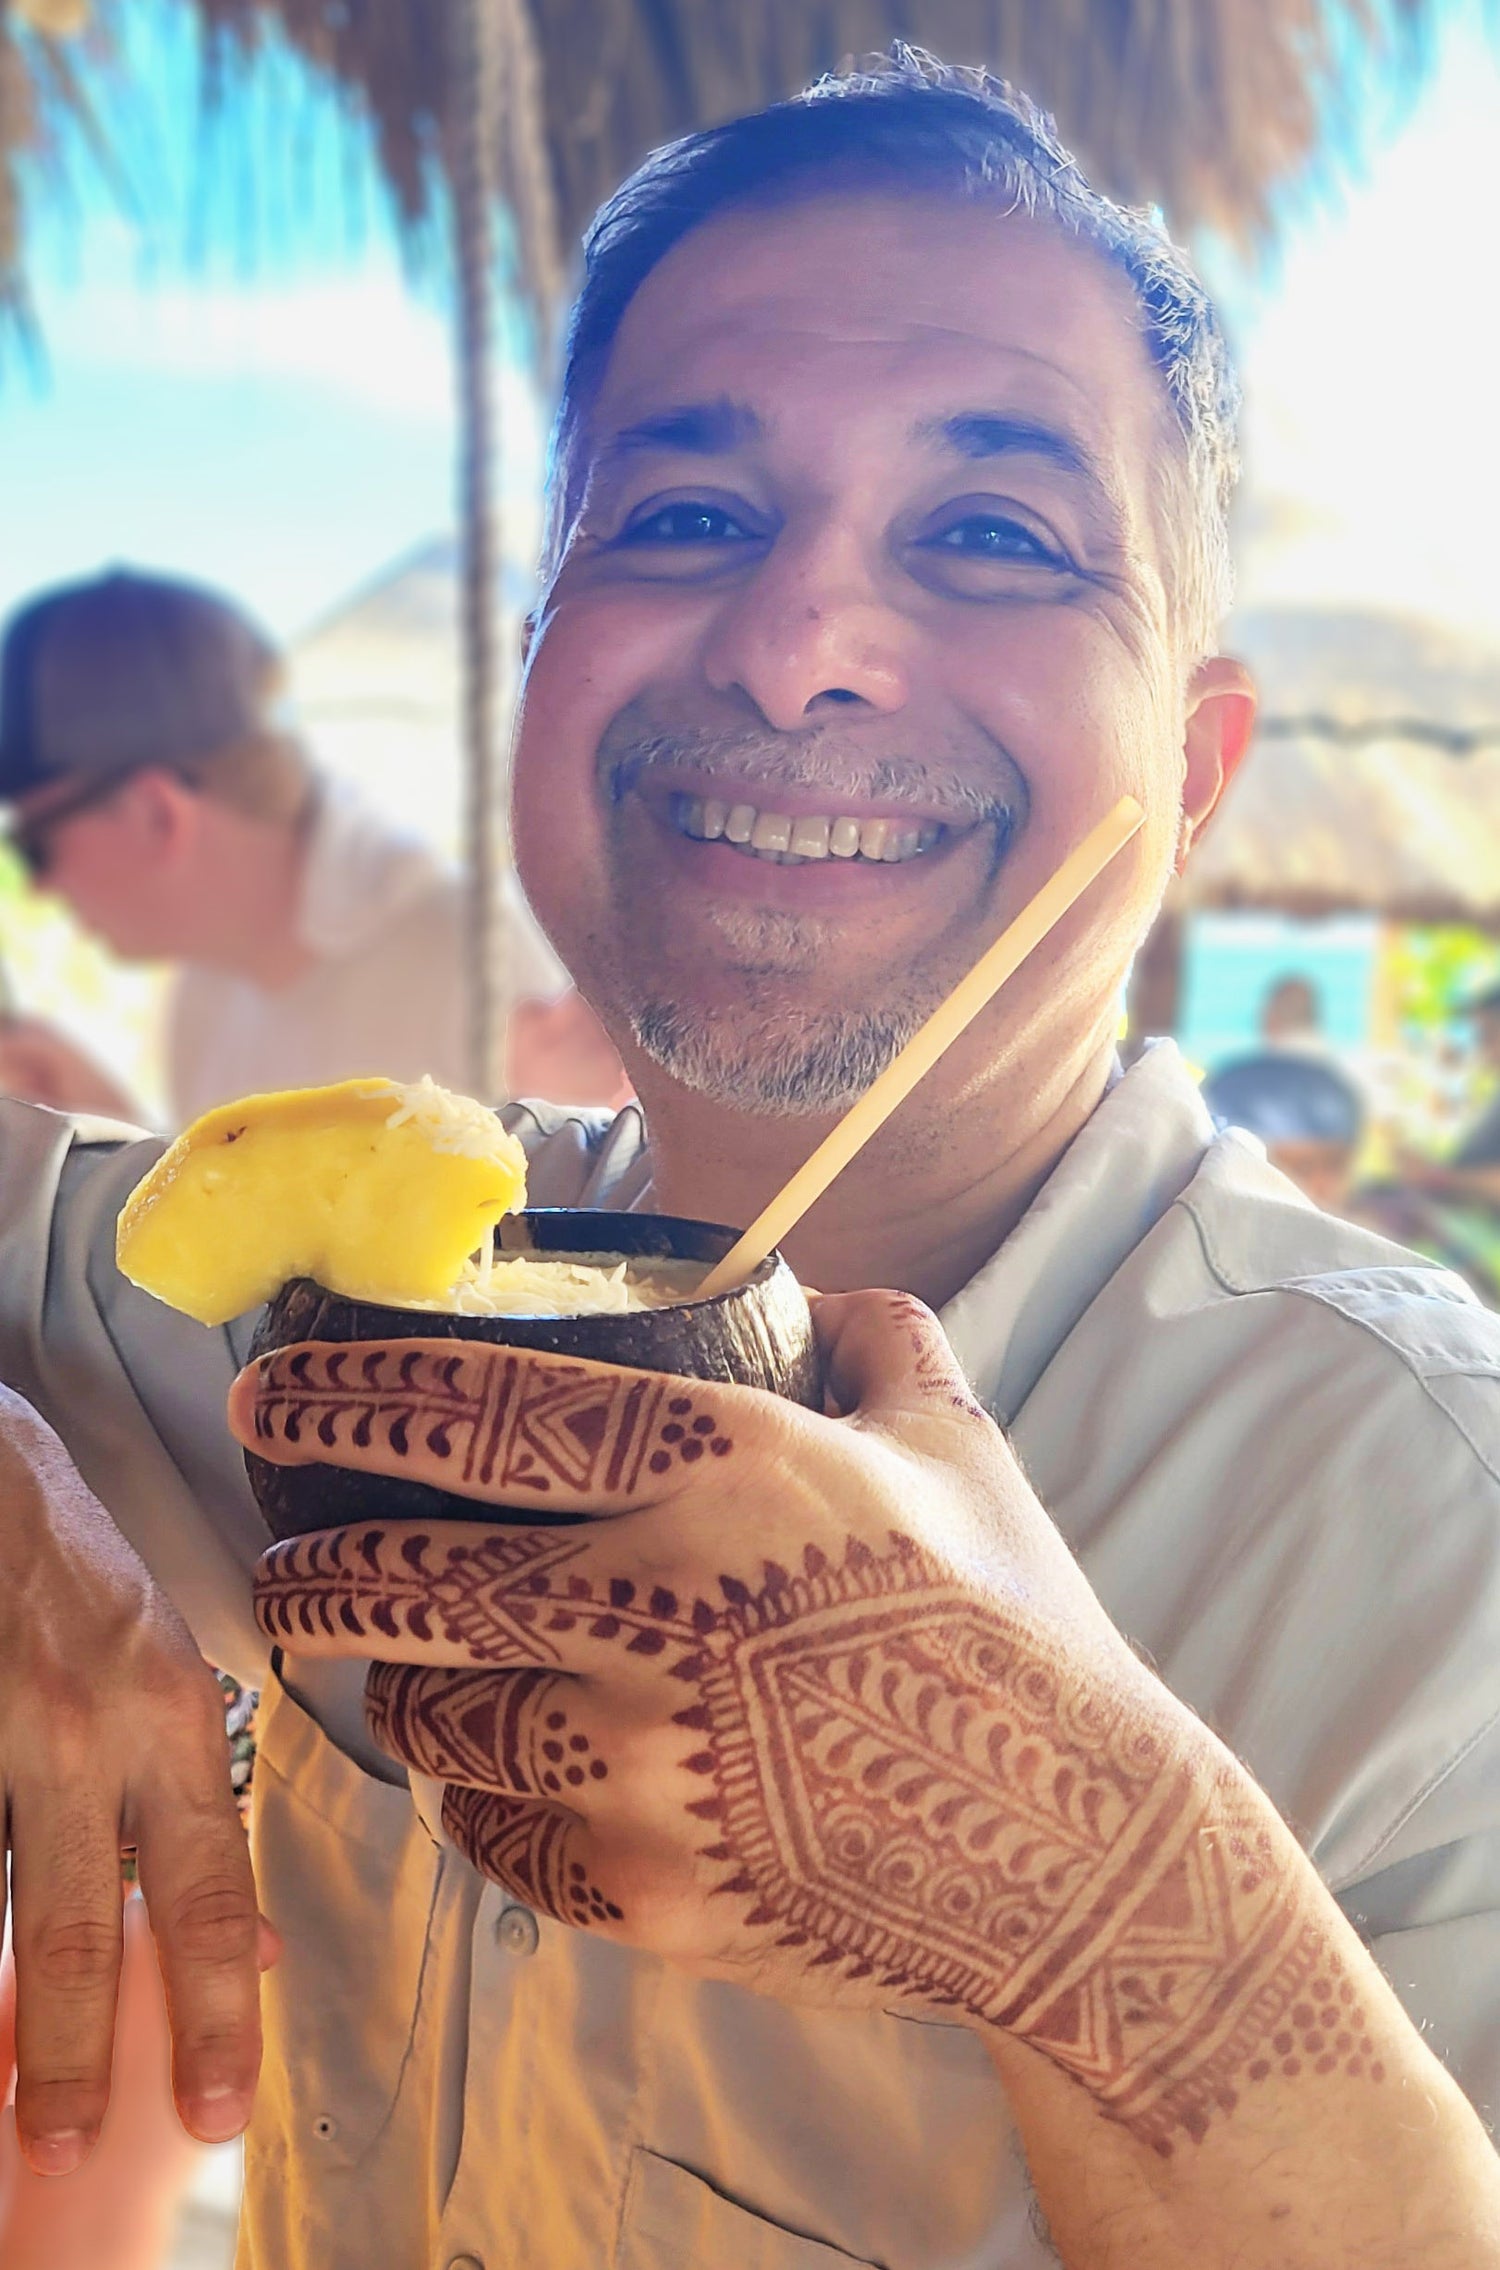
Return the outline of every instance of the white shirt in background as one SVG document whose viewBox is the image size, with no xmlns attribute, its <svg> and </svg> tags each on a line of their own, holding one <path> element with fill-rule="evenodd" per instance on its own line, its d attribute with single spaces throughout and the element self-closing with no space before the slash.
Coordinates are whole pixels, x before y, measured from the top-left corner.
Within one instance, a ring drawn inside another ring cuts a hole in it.
<svg viewBox="0 0 1500 2270">
<path fill-rule="evenodd" d="M 406 1082 L 428 1073 L 440 1084 L 464 1092 L 469 1085 L 465 1007 L 466 901 L 462 879 L 425 844 L 401 831 L 336 781 L 322 790 L 309 837 L 298 935 L 317 960 L 299 979 L 276 991 L 200 965 L 188 966 L 174 980 L 167 1011 L 166 1074 L 171 1120 L 182 1126 L 212 1106 L 240 1096 L 378 1073 Z M 568 987 L 569 979 L 507 873 L 502 912 L 508 990 L 512 998 L 550 998 Z"/>
</svg>

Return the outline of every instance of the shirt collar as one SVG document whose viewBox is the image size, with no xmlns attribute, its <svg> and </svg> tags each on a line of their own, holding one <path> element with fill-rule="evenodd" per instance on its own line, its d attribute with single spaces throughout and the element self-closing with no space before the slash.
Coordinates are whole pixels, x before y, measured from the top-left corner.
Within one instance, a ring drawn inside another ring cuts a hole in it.
<svg viewBox="0 0 1500 2270">
<path fill-rule="evenodd" d="M 1125 1260 L 1193 1179 L 1213 1138 L 1213 1123 L 1173 1043 L 1157 1042 L 1117 1081 L 1074 1140 L 1014 1231 L 941 1312 L 945 1331 L 980 1400 L 1005 1424 L 1010 1424 L 1069 1333 Z"/>
</svg>

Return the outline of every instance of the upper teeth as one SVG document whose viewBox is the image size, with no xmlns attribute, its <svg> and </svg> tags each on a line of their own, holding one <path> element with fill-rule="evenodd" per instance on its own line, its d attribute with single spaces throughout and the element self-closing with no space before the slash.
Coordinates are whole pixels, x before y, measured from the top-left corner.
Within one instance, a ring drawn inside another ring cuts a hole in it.
<svg viewBox="0 0 1500 2270">
<path fill-rule="evenodd" d="M 679 831 L 702 841 L 724 840 L 750 854 L 782 863 L 838 858 L 893 863 L 909 860 L 936 846 L 945 831 L 939 824 L 917 824 L 885 819 L 860 819 L 850 816 L 791 816 L 749 805 L 673 794 L 670 814 Z"/>
</svg>

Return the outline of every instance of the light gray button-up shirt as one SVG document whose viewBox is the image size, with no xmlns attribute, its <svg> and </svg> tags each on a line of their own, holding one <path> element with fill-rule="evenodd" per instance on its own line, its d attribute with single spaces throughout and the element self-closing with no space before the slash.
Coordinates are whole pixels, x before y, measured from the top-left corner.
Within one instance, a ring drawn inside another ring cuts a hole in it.
<svg viewBox="0 0 1500 2270">
<path fill-rule="evenodd" d="M 1500 1326 L 1451 1278 L 1307 1206 L 1243 1136 L 1215 1136 L 1174 1052 L 1158 1048 L 1113 1088 L 1013 1234 L 943 1313 L 953 1344 L 1117 1624 L 1241 1757 L 1294 1825 L 1416 2018 L 1483 2110 L 1500 2111 Z M 268 2062 L 249 2142 L 241 2270 L 437 2269 L 472 2258 L 487 2270 L 794 2270 L 855 2262 L 896 2270 L 1028 2270 L 1045 2262 L 1005 2101 L 983 2045 L 965 2028 L 894 2017 L 791 2010 L 532 1916 L 430 1839 L 388 1762 L 379 1776 L 358 1732 L 357 1682 L 291 1664 L 267 1698 L 254 1814 L 261 1894 L 287 1945 L 266 1986 Z M 218 1662 L 263 1675 L 247 1580 L 264 1537 L 222 1420 L 222 1399 L 247 1333 L 206 1333 L 123 1285 L 111 1262 L 114 1214 L 154 1151 L 113 1131 L 0 1105 L 0 1374 L 39 1406 Z M 512 1107 L 539 1203 L 650 1204 L 649 1162 L 639 1121 Z"/>
</svg>

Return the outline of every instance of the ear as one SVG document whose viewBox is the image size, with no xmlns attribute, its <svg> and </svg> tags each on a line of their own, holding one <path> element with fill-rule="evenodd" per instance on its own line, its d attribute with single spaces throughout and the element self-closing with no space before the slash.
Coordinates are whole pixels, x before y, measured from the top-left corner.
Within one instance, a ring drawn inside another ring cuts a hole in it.
<svg viewBox="0 0 1500 2270">
<path fill-rule="evenodd" d="M 145 849 L 162 864 L 178 864 L 197 848 L 201 818 L 201 800 L 197 791 L 177 774 L 163 768 L 148 767 L 135 774 L 128 785 L 131 816 Z"/>
<path fill-rule="evenodd" d="M 1245 666 L 1227 657 L 1215 656 L 1197 666 L 1189 682 L 1184 730 L 1184 768 L 1180 832 L 1175 868 L 1182 873 L 1192 847 L 1206 827 L 1248 749 L 1256 710 L 1256 692 Z"/>
</svg>

